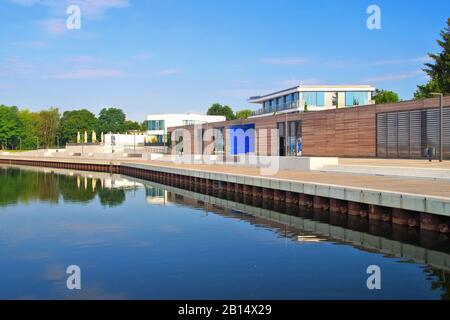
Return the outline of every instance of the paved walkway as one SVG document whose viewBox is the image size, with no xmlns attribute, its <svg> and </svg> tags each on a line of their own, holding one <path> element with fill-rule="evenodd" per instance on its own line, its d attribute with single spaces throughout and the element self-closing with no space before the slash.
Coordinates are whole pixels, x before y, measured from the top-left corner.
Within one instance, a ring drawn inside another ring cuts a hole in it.
<svg viewBox="0 0 450 320">
<path fill-rule="evenodd" d="M 318 183 L 350 187 L 374 189 L 379 190 L 413 194 L 423 196 L 432 196 L 450 199 L 450 181 L 431 180 L 402 177 L 391 177 L 362 175 L 345 173 L 325 172 L 314 172 L 292 171 L 281 170 L 270 178 L 283 179 L 314 183 Z M 117 164 L 121 162 L 144 164 L 167 167 L 171 167 L 229 174 L 256 176 L 261 176 L 260 169 L 239 166 L 225 165 L 187 164 L 176 164 L 171 162 L 159 161 L 148 161 L 132 159 L 113 161 Z M 83 162 L 93 163 L 96 159 L 88 158 L 71 158 L 29 157 L 30 160 L 55 161 L 61 161 L 82 163 Z M 418 165 L 420 164 L 420 160 L 405 160 L 404 164 L 408 163 Z M 368 160 L 361 159 L 357 161 L 369 163 L 378 162 L 377 158 Z M 14 156 L 12 157 L 0 156 L 0 158 L 10 158 L 19 160 L 23 157 Z M 442 164 L 434 164 L 446 166 L 450 165 L 448 161 Z M 344 159 L 344 162 L 355 161 L 355 159 Z M 381 160 L 380 163 L 387 164 L 389 160 Z M 98 160 L 103 163 L 110 162 L 107 160 Z M 392 160 L 396 163 L 403 160 Z"/>
<path fill-rule="evenodd" d="M 416 167 L 418 168 L 441 169 L 446 169 L 450 170 L 450 161 L 448 160 L 443 161 L 442 163 L 437 160 L 433 160 L 431 163 L 427 160 L 398 159 L 363 159 L 343 158 L 339 158 L 339 164 L 347 166 L 363 166 L 402 167 L 412 168 Z"/>
<path fill-rule="evenodd" d="M 374 176 L 340 173 L 309 172 L 280 170 L 278 173 L 270 177 L 281 179 L 293 180 L 354 187 L 374 189 L 431 196 L 450 198 L 450 182 L 409 178 Z M 172 167 L 222 173 L 257 176 L 261 176 L 260 169 L 237 166 L 223 165 L 189 164 L 177 164 L 159 161 L 124 161 L 127 162 L 134 162 L 167 167 Z"/>
</svg>

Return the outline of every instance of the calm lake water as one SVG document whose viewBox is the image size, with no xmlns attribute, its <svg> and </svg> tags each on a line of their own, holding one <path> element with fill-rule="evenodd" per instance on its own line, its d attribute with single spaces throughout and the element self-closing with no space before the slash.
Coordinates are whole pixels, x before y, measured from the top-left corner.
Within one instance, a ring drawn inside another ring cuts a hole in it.
<svg viewBox="0 0 450 320">
<path fill-rule="evenodd" d="M 450 277 L 450 245 L 446 236 L 362 221 L 345 216 L 338 218 L 304 209 L 262 205 L 265 209 L 220 199 L 119 175 L 58 170 L 9 167 L 0 165 L 0 299 L 7 299 L 301 299 L 449 299 Z M 68 290 L 66 269 L 70 264 L 81 267 L 81 290 Z M 366 269 L 372 264 L 381 268 L 381 290 L 368 290 Z"/>
</svg>

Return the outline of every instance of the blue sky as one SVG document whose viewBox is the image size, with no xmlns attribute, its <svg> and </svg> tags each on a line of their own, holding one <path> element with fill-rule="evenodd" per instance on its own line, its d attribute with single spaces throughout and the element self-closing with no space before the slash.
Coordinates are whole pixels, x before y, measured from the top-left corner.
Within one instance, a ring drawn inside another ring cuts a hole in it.
<svg viewBox="0 0 450 320">
<path fill-rule="evenodd" d="M 397 91 L 403 99 L 411 98 L 417 84 L 427 82 L 421 69 L 428 53 L 439 51 L 436 42 L 450 12 L 450 0 L 409 1 L 405 0 L 347 0 L 343 1 L 257 0 L 0 0 L 0 104 L 15 105 L 33 110 L 55 106 L 63 110 L 86 108 L 96 112 L 105 107 L 121 107 L 131 119 L 142 120 L 146 114 L 173 112 L 205 112 L 210 104 L 217 102 L 230 105 L 236 110 L 251 107 L 246 101 L 249 96 L 262 94 L 299 84 L 371 84 L 379 88 Z M 66 30 L 65 23 L 67 18 L 66 9 L 69 4 L 79 4 L 81 12 L 81 30 Z M 371 3 L 381 7 L 382 30 L 370 30 L 366 28 L 367 8 Z"/>
</svg>

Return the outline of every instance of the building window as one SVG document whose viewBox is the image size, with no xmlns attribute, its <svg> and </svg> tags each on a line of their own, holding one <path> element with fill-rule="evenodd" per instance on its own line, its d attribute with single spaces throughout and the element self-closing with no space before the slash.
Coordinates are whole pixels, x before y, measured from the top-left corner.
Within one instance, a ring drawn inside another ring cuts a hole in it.
<svg viewBox="0 0 450 320">
<path fill-rule="evenodd" d="M 346 92 L 346 97 L 345 102 L 346 100 L 346 106 L 352 106 L 363 105 L 367 105 L 368 103 L 368 93 L 366 92 Z"/>
<path fill-rule="evenodd" d="M 279 122 L 278 124 L 277 122 L 277 126 L 279 137 L 279 156 L 286 156 L 286 137 L 285 122 Z"/>
<path fill-rule="evenodd" d="M 338 107 L 338 92 L 332 92 L 332 96 L 331 94 L 332 100 L 332 106 L 337 107 Z"/>
<path fill-rule="evenodd" d="M 278 98 L 278 110 L 283 110 L 285 106 L 285 96 Z"/>
<path fill-rule="evenodd" d="M 272 112 L 276 111 L 277 105 L 277 99 L 272 99 L 271 102 L 271 112 Z"/>
<path fill-rule="evenodd" d="M 224 143 L 224 132 L 225 132 L 224 128 L 216 128 L 218 129 L 214 129 L 214 142 L 215 154 L 223 154 L 225 150 Z"/>
<path fill-rule="evenodd" d="M 325 104 L 325 93 L 323 92 L 318 92 L 316 93 L 317 97 L 317 102 L 316 106 L 324 106 Z"/>
<path fill-rule="evenodd" d="M 288 126 L 287 151 L 289 156 L 299 156 L 301 153 L 301 122 L 299 121 L 290 121 L 289 123 L 288 121 Z"/>
<path fill-rule="evenodd" d="M 324 106 L 325 99 L 324 96 L 324 92 L 303 92 L 303 99 L 305 103 L 309 106 Z"/>
<path fill-rule="evenodd" d="M 156 197 L 161 198 L 165 196 L 165 191 L 164 189 L 156 188 L 146 188 L 145 191 L 146 191 L 146 195 L 147 197 L 151 197 L 156 198 Z"/>
<path fill-rule="evenodd" d="M 151 121 L 147 121 L 147 129 L 148 131 L 161 130 L 165 130 L 165 120 L 149 120 Z"/>
<path fill-rule="evenodd" d="M 182 121 L 183 125 L 184 126 L 193 125 L 202 123 L 201 121 L 193 120 L 184 120 Z"/>
<path fill-rule="evenodd" d="M 286 103 L 290 104 L 292 101 L 292 94 L 290 94 L 286 96 Z"/>
</svg>

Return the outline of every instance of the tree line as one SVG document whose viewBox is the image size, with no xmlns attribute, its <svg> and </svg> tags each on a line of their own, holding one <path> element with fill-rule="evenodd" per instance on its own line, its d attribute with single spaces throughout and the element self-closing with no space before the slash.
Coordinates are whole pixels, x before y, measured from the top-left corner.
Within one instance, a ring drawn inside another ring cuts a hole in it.
<svg viewBox="0 0 450 320">
<path fill-rule="evenodd" d="M 225 116 L 226 120 L 245 119 L 251 116 L 252 115 L 252 111 L 248 109 L 240 110 L 235 113 L 230 106 L 226 105 L 222 105 L 219 103 L 215 103 L 210 106 L 210 107 L 207 112 L 207 115 L 214 115 Z"/>
<path fill-rule="evenodd" d="M 92 131 L 108 133 L 107 132 L 123 133 L 136 130 L 140 131 L 144 130 L 144 124 L 126 119 L 124 112 L 118 108 L 105 108 L 101 110 L 98 116 L 86 109 L 66 111 L 61 114 L 58 108 L 51 108 L 35 112 L 25 109 L 20 109 L 15 106 L 10 106 L 0 105 L 0 148 L 13 150 L 17 149 L 28 150 L 39 148 L 53 148 L 59 146 L 63 146 L 67 143 L 72 143 L 76 142 L 77 132 Z"/>
</svg>

